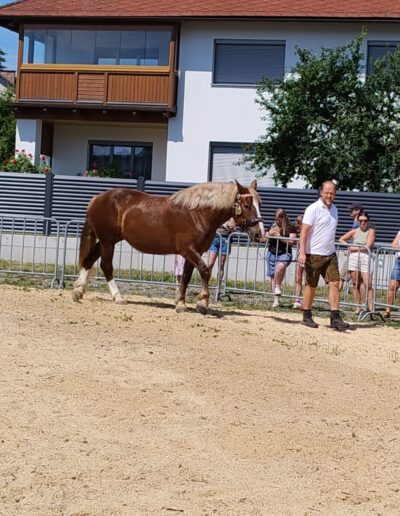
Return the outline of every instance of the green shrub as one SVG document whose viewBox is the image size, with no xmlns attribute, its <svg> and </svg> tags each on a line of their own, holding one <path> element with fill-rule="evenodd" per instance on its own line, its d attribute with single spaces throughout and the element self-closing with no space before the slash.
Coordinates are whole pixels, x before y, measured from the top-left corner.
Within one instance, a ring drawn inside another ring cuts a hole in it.
<svg viewBox="0 0 400 516">
<path fill-rule="evenodd" d="M 1 167 L 1 171 L 7 172 L 28 173 L 48 173 L 51 169 L 47 165 L 45 156 L 43 155 L 40 156 L 40 162 L 37 166 L 33 164 L 32 159 L 32 154 L 27 154 L 25 150 L 19 151 L 17 150 L 15 156 L 5 160 Z"/>
</svg>

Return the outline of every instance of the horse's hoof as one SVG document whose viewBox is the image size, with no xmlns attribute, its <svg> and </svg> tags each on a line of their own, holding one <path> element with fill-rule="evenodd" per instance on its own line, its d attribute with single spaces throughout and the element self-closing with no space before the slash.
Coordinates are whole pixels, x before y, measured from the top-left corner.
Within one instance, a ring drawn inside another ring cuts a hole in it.
<svg viewBox="0 0 400 516">
<path fill-rule="evenodd" d="M 197 311 L 201 314 L 204 315 L 206 315 L 208 311 L 208 306 L 205 305 L 200 302 L 198 302 L 196 306 Z"/>
<path fill-rule="evenodd" d="M 72 292 L 72 297 L 75 302 L 79 302 L 82 299 L 83 295 L 82 291 L 78 289 L 74 289 Z"/>
<path fill-rule="evenodd" d="M 125 299 L 121 298 L 117 298 L 114 300 L 116 304 L 121 305 L 126 305 L 127 303 L 127 301 Z"/>
<path fill-rule="evenodd" d="M 187 305 L 181 304 L 179 304 L 175 306 L 176 313 L 183 313 L 187 311 L 188 310 L 186 306 Z"/>
</svg>

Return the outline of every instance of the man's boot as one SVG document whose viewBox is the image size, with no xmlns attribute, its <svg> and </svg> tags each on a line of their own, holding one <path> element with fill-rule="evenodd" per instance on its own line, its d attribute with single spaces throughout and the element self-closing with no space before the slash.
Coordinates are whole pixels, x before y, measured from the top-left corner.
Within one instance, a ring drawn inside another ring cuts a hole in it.
<svg viewBox="0 0 400 516">
<path fill-rule="evenodd" d="M 350 326 L 347 322 L 343 321 L 340 315 L 339 310 L 333 310 L 331 311 L 330 320 L 330 327 L 339 331 L 344 331 L 350 328 Z"/>
<path fill-rule="evenodd" d="M 313 320 L 312 316 L 311 309 L 306 309 L 308 310 L 303 310 L 303 320 L 302 324 L 308 327 L 313 328 L 318 328 L 318 324 Z"/>
</svg>

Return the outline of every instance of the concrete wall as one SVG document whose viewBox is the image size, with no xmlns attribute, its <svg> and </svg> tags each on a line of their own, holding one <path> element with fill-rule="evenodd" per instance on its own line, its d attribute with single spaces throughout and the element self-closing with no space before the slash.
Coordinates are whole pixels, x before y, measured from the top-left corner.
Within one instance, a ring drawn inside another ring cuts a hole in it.
<svg viewBox="0 0 400 516">
<path fill-rule="evenodd" d="M 55 125 L 54 136 L 54 149 L 52 166 L 54 173 L 61 174 L 82 175 L 88 167 L 88 155 L 89 151 L 88 144 L 89 140 L 105 140 L 127 142 L 153 142 L 152 179 L 157 180 L 165 180 L 166 144 L 167 130 L 166 126 L 129 124 L 123 125 L 97 124 L 89 124 L 79 125 L 59 122 Z"/>
</svg>

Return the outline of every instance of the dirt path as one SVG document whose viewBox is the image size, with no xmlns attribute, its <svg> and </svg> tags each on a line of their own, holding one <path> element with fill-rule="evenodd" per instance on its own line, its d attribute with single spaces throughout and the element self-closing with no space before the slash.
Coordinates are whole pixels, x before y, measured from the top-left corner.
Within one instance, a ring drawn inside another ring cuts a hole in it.
<svg viewBox="0 0 400 516">
<path fill-rule="evenodd" d="M 291 314 L 220 309 L 214 315 L 203 317 L 193 311 L 177 315 L 170 300 L 130 297 L 128 306 L 113 306 L 107 294 L 88 294 L 80 305 L 72 302 L 70 292 L 27 290 L 0 285 L 0 515 L 170 515 L 183 513 L 190 515 L 335 515 L 400 514 L 400 329 L 361 324 L 345 335 L 327 329 L 327 319 L 317 319 L 322 325 L 317 331 L 300 326 L 300 314 Z"/>
</svg>

